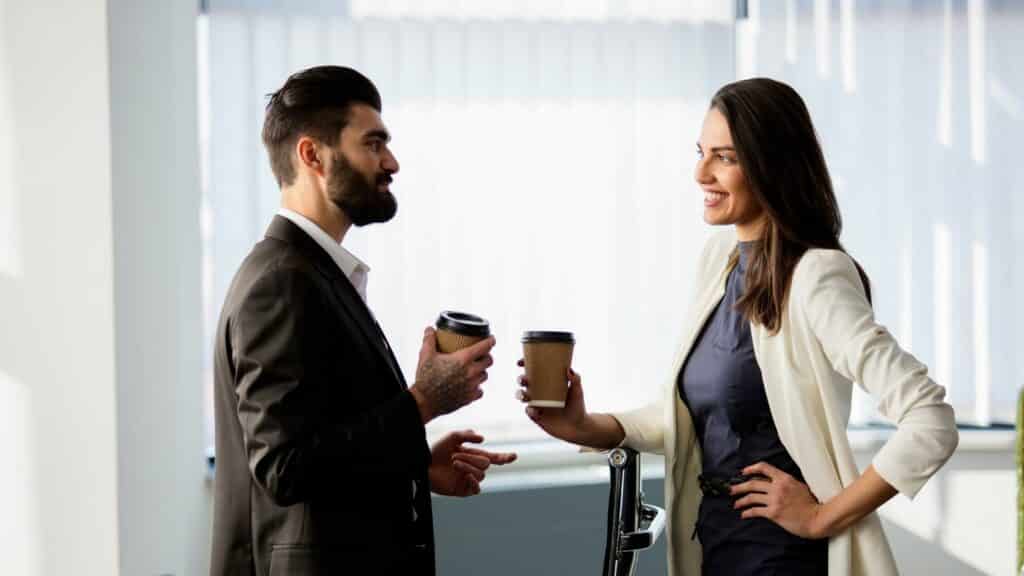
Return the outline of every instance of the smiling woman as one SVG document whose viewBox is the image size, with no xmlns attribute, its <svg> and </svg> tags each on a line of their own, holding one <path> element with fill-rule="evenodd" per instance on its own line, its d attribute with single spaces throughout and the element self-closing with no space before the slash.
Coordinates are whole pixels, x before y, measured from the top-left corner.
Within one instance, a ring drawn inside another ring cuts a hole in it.
<svg viewBox="0 0 1024 576">
<path fill-rule="evenodd" d="M 704 221 L 711 225 L 736 224 L 738 237 L 742 241 L 751 241 L 760 237 L 765 220 L 764 210 L 751 191 L 746 177 L 739 163 L 727 120 L 717 108 L 711 108 L 706 116 L 697 148 L 698 161 L 695 170 L 695 179 L 704 191 Z"/>
</svg>

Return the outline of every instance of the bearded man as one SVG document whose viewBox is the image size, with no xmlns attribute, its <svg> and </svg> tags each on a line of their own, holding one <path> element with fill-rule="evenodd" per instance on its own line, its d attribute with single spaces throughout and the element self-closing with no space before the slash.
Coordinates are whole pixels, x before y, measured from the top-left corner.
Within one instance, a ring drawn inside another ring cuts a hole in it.
<svg viewBox="0 0 1024 576">
<path fill-rule="evenodd" d="M 368 267 L 341 245 L 350 227 L 386 222 L 396 214 L 397 202 L 389 187 L 400 166 L 389 148 L 390 136 L 381 119 L 381 97 L 369 79 L 349 67 L 320 66 L 293 74 L 267 103 L 262 138 L 281 193 L 281 208 L 234 277 L 222 309 L 215 342 L 216 465 L 211 575 L 435 574 L 430 491 L 459 497 L 477 494 L 488 466 L 513 461 L 515 454 L 498 454 L 462 445 L 484 439 L 471 431 L 451 432 L 432 447 L 426 443 L 425 423 L 479 399 L 492 357 L 493 337 L 452 354 L 438 354 L 433 329 L 425 328 L 415 382 L 410 388 L 366 300 Z"/>
</svg>

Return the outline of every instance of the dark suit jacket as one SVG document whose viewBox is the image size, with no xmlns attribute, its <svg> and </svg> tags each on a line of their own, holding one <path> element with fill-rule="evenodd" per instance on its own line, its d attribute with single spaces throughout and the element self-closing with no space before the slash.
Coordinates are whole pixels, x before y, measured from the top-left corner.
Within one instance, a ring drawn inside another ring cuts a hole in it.
<svg viewBox="0 0 1024 576">
<path fill-rule="evenodd" d="M 360 296 L 329 255 L 310 237 L 291 221 L 276 215 L 263 239 L 245 260 L 230 286 L 218 325 L 215 348 L 216 469 L 211 575 L 434 574 L 433 536 L 427 470 L 431 457 L 418 409 L 384 337 Z"/>
</svg>

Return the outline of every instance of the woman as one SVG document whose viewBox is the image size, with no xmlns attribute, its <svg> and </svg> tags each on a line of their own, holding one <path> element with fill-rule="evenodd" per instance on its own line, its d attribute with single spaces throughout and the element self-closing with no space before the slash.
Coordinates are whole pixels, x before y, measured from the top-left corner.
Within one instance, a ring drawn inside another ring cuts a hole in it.
<svg viewBox="0 0 1024 576">
<path fill-rule="evenodd" d="M 950 456 L 959 441 L 952 409 L 944 400 L 945 391 L 928 377 L 926 367 L 899 347 L 891 335 L 873 319 L 868 278 L 839 243 L 841 220 L 826 165 L 805 104 L 792 87 L 761 77 L 725 85 L 713 98 L 698 141 L 695 177 L 704 192 L 704 219 L 711 225 L 732 227 L 713 236 L 703 250 L 696 279 L 695 298 L 664 396 L 656 404 L 630 412 L 603 414 L 586 412 L 580 376 L 570 371 L 568 400 L 564 409 L 526 407 L 527 414 L 551 435 L 581 445 L 605 449 L 622 444 L 644 452 L 664 453 L 670 575 L 779 574 L 881 575 L 898 573 L 875 510 L 899 491 L 912 497 Z M 863 474 L 858 471 L 846 434 L 854 381 L 875 397 L 880 413 L 898 426 Z M 529 401 L 522 375 L 520 400 Z"/>
</svg>

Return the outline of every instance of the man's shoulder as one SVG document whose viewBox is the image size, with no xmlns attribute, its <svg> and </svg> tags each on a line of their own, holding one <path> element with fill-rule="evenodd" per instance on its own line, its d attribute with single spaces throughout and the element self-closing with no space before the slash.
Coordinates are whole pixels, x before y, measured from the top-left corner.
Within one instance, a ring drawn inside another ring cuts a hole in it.
<svg viewBox="0 0 1024 576">
<path fill-rule="evenodd" d="M 275 238 L 265 238 L 256 244 L 241 264 L 229 288 L 225 305 L 234 307 L 243 302 L 255 291 L 272 290 L 280 290 L 286 287 L 308 289 L 312 289 L 323 285 L 323 278 L 313 260 L 306 254 L 292 246 Z"/>
</svg>

